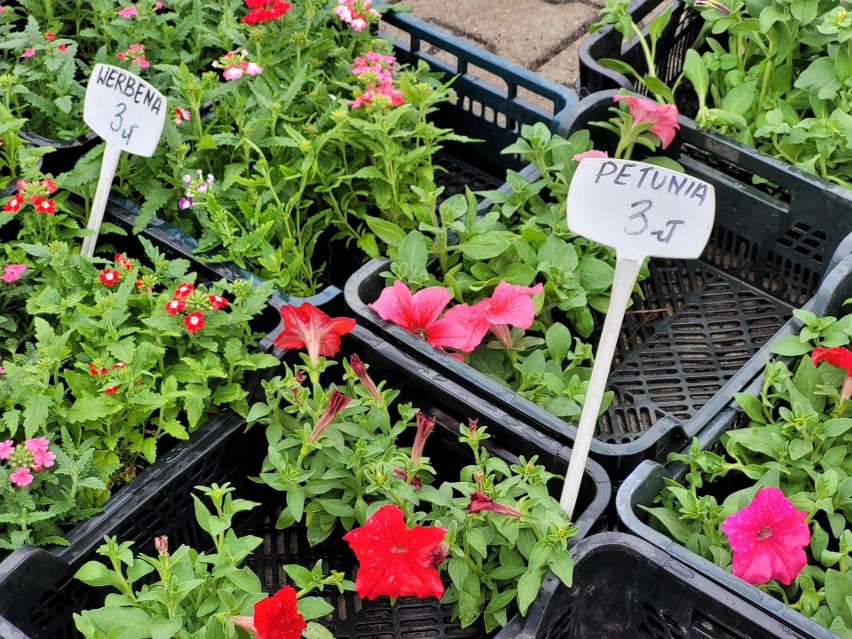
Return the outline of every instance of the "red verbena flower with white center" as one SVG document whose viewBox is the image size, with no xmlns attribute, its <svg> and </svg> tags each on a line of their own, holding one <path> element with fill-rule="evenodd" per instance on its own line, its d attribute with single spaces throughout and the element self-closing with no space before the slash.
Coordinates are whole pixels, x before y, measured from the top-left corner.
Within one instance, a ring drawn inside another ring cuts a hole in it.
<svg viewBox="0 0 852 639">
<path fill-rule="evenodd" d="M 120 275 L 120 271 L 107 267 L 99 273 L 98 278 L 101 283 L 108 287 L 111 287 L 119 281 Z"/>
<path fill-rule="evenodd" d="M 195 311 L 184 317 L 184 322 L 188 331 L 192 332 L 196 332 L 205 326 L 204 313 L 200 311 Z"/>
</svg>

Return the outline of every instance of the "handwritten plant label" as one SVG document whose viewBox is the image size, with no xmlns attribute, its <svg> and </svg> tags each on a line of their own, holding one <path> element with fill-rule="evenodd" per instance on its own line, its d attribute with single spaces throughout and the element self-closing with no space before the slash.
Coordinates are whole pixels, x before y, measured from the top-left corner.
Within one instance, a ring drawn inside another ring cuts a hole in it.
<svg viewBox="0 0 852 639">
<path fill-rule="evenodd" d="M 147 157 L 152 156 L 158 145 L 164 124 L 167 110 L 167 99 L 156 89 L 139 77 L 127 71 L 111 65 L 97 63 L 88 82 L 84 107 L 84 122 L 109 144 L 114 142 L 121 151 Z"/>
<path fill-rule="evenodd" d="M 158 145 L 164 125 L 167 108 L 166 98 L 156 89 L 136 75 L 111 65 L 97 63 L 88 82 L 84 106 L 84 122 L 106 142 L 101 165 L 101 170 L 87 225 L 91 233 L 84 238 L 81 252 L 85 257 L 92 258 L 103 218 L 110 190 L 121 152 L 148 157 L 153 155 Z"/>
<path fill-rule="evenodd" d="M 569 228 L 575 233 L 616 249 L 619 257 L 640 261 L 648 256 L 671 258 L 696 258 L 700 256 L 709 238 L 715 213 L 715 194 L 712 185 L 684 173 L 641 162 L 600 158 L 583 159 L 573 177 L 568 196 L 567 217 Z"/>
<path fill-rule="evenodd" d="M 712 185 L 688 175 L 646 163 L 602 158 L 586 158 L 581 161 L 572 179 L 567 200 L 567 223 L 572 232 L 616 249 L 616 261 L 608 311 L 604 321 L 565 479 L 560 502 L 569 517 L 573 514 L 594 434 L 596 423 L 624 316 L 638 275 L 645 258 L 651 256 L 670 258 L 696 258 L 701 255 L 711 232 L 715 214 L 715 193 Z"/>
</svg>

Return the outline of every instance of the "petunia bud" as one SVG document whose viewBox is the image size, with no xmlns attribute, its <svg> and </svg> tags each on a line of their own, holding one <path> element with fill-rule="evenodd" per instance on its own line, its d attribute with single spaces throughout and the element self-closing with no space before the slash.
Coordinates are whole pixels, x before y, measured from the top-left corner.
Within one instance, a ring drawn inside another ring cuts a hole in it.
<svg viewBox="0 0 852 639">
<path fill-rule="evenodd" d="M 160 556 L 169 557 L 168 544 L 168 536 L 159 536 L 154 539 L 155 547 L 157 551 Z"/>
<path fill-rule="evenodd" d="M 442 542 L 432 551 L 432 566 L 435 568 L 439 568 L 442 563 L 449 557 L 449 544 L 446 542 Z"/>
<path fill-rule="evenodd" d="M 436 420 L 435 416 L 428 417 L 422 412 L 416 413 L 417 431 L 412 449 L 411 457 L 413 464 L 417 465 L 421 457 L 426 440 L 434 429 Z"/>
<path fill-rule="evenodd" d="M 469 436 L 473 436 L 476 433 L 478 425 L 478 419 L 474 418 L 469 418 L 468 423 L 468 428 Z"/>
<path fill-rule="evenodd" d="M 494 500 L 487 495 L 477 490 L 472 492 L 470 503 L 466 509 L 472 514 L 477 514 L 483 511 L 488 511 L 503 515 L 520 519 L 523 517 L 523 513 L 512 507 Z"/>
<path fill-rule="evenodd" d="M 479 491 L 483 493 L 485 489 L 484 484 L 484 476 L 482 472 L 478 470 L 473 472 L 473 478 L 476 484 Z"/>
<path fill-rule="evenodd" d="M 509 350 L 514 348 L 513 342 L 511 334 L 511 330 L 508 324 L 491 324 L 489 328 L 494 336 L 496 337 L 503 347 Z"/>
<path fill-rule="evenodd" d="M 257 633 L 257 631 L 254 620 L 254 616 L 248 616 L 240 615 L 238 616 L 231 616 L 230 618 L 234 625 L 241 627 L 253 633 Z"/>
<path fill-rule="evenodd" d="M 317 439 L 336 416 L 340 412 L 346 407 L 351 400 L 351 398 L 341 393 L 336 388 L 331 391 L 326 408 L 314 427 L 308 438 L 308 443 L 313 443 Z"/>
<path fill-rule="evenodd" d="M 383 400 L 376 386 L 376 385 L 367 372 L 366 368 L 360 358 L 357 354 L 353 354 L 350 358 L 349 362 L 352 369 L 366 389 L 377 403 L 383 403 Z"/>
<path fill-rule="evenodd" d="M 410 473 L 403 469 L 395 466 L 392 468 L 394 476 L 403 481 L 408 482 Z M 414 475 L 411 479 L 410 485 L 415 489 L 419 489 L 422 485 L 422 480 L 418 476 Z"/>
</svg>

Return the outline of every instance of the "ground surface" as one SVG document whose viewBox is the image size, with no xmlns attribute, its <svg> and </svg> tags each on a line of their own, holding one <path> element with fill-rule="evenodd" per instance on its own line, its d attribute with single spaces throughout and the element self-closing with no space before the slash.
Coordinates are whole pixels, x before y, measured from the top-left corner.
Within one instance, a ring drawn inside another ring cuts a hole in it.
<svg viewBox="0 0 852 639">
<path fill-rule="evenodd" d="M 562 84 L 572 86 L 578 73 L 577 51 L 579 44 L 588 33 L 588 26 L 596 21 L 599 7 L 603 5 L 603 0 L 572 0 L 557 3 L 544 0 L 390 0 L 389 3 L 410 7 L 413 14 L 481 47 Z"/>
</svg>

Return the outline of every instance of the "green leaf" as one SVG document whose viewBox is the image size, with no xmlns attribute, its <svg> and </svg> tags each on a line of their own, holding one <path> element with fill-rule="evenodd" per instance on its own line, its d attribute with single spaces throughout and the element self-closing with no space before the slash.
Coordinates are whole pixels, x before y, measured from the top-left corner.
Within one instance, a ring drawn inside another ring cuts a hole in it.
<svg viewBox="0 0 852 639">
<path fill-rule="evenodd" d="M 834 71 L 834 60 L 830 57 L 822 57 L 814 60 L 798 77 L 794 83 L 794 87 L 802 90 L 807 93 L 815 93 L 819 99 L 833 99 L 841 87 L 840 83 L 836 78 Z"/>
<path fill-rule="evenodd" d="M 299 485 L 294 483 L 287 491 L 286 496 L 287 506 L 293 518 L 297 522 L 301 520 L 304 509 L 305 499 L 305 494 L 303 488 Z"/>
<path fill-rule="evenodd" d="M 474 235 L 470 240 L 458 245 L 465 257 L 476 260 L 487 260 L 502 254 L 508 249 L 510 245 L 508 240 L 503 236 L 495 232 Z"/>
<path fill-rule="evenodd" d="M 302 639 L 335 639 L 334 635 L 324 626 L 315 622 L 311 621 L 307 623 L 307 628 L 302 633 Z"/>
<path fill-rule="evenodd" d="M 772 353 L 784 356 L 800 356 L 810 353 L 813 347 L 809 342 L 802 342 L 798 336 L 787 336 L 778 340 L 770 349 Z"/>
<path fill-rule="evenodd" d="M 652 508 L 641 506 L 644 510 L 657 519 L 671 536 L 682 544 L 686 544 L 693 533 L 686 524 L 678 518 L 677 514 L 671 510 L 662 507 Z"/>
<path fill-rule="evenodd" d="M 548 557 L 548 565 L 550 569 L 566 586 L 570 587 L 573 582 L 573 561 L 568 551 L 564 549 L 555 549 Z"/>
<path fill-rule="evenodd" d="M 304 597 L 298 600 L 298 610 L 306 620 L 317 619 L 325 616 L 334 611 L 334 607 L 323 599 L 319 597 Z"/>
<path fill-rule="evenodd" d="M 519 611 L 521 615 L 525 615 L 529 607 L 538 595 L 541 585 L 542 579 L 542 575 L 539 570 L 528 571 L 523 574 L 518 582 L 518 591 L 517 596 Z"/>
<path fill-rule="evenodd" d="M 757 397 L 748 393 L 735 393 L 734 397 L 736 401 L 750 419 L 756 422 L 763 424 L 765 423 L 765 418 L 763 414 L 762 405 L 760 399 Z"/>
<path fill-rule="evenodd" d="M 90 586 L 112 586 L 119 590 L 121 589 L 121 582 L 115 572 L 109 569 L 102 563 L 95 561 L 90 561 L 85 564 L 75 573 L 74 577 Z"/>
<path fill-rule="evenodd" d="M 468 573 L 469 568 L 466 560 L 458 557 L 453 557 L 449 559 L 448 566 L 448 572 L 453 583 L 457 589 L 462 590 L 465 579 Z"/>
<path fill-rule="evenodd" d="M 567 355 L 571 351 L 572 341 L 571 334 L 568 328 L 563 324 L 559 322 L 554 322 L 547 330 L 545 334 L 545 341 L 550 358 L 561 366 Z"/>
<path fill-rule="evenodd" d="M 386 244 L 393 247 L 398 247 L 402 241 L 406 238 L 406 232 L 399 226 L 391 222 L 384 219 L 364 214 L 363 218 L 370 230 Z"/>
<path fill-rule="evenodd" d="M 182 625 L 183 620 L 179 617 L 168 619 L 162 617 L 152 620 L 150 625 L 151 633 L 151 639 L 170 639 L 176 636 Z"/>
</svg>

